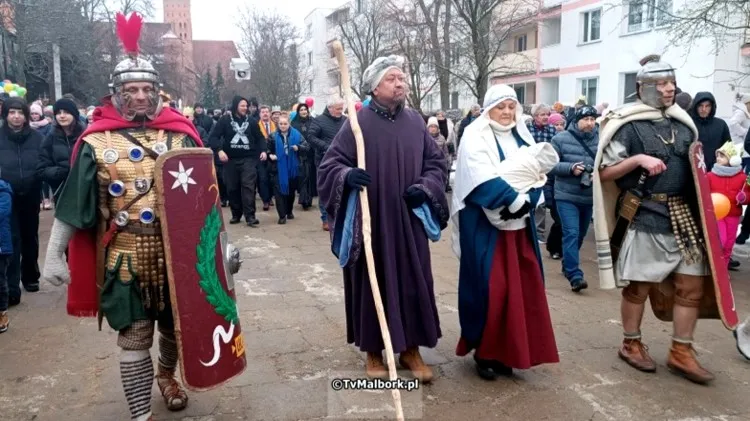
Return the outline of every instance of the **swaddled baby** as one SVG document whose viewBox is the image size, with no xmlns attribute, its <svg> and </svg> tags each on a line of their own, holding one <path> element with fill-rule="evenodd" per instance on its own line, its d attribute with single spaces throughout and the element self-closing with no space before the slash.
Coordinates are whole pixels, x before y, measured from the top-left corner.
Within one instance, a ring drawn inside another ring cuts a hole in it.
<svg viewBox="0 0 750 421">
<path fill-rule="evenodd" d="M 559 156 L 551 144 L 544 142 L 522 147 L 504 160 L 497 167 L 500 177 L 520 194 L 528 193 L 533 188 L 541 188 L 547 182 L 547 175 L 559 161 Z M 517 222 L 510 221 L 512 226 L 501 219 L 498 212 L 485 209 L 485 213 L 492 224 L 499 229 L 513 229 Z M 535 208 L 543 202 L 532 204 Z"/>
<path fill-rule="evenodd" d="M 500 175 L 506 183 L 507 183 L 519 193 L 526 193 L 532 188 L 541 188 L 547 182 L 547 173 L 550 172 L 559 161 L 559 157 L 552 145 L 546 142 L 522 147 L 516 152 L 500 163 L 499 167 Z"/>
</svg>

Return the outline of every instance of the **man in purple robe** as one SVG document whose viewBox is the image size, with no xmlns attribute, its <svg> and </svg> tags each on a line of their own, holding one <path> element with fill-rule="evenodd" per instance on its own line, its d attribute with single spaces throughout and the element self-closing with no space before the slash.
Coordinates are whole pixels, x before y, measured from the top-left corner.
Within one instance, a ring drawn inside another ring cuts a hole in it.
<svg viewBox="0 0 750 421">
<path fill-rule="evenodd" d="M 377 275 L 394 353 L 400 353 L 399 364 L 425 383 L 432 379 L 432 370 L 422 361 L 418 346 L 435 347 L 441 334 L 435 300 L 428 238 L 436 242 L 449 217 L 449 210 L 444 193 L 445 180 L 448 174 L 445 157 L 429 134 L 420 113 L 404 107 L 407 88 L 401 56 L 379 57 L 365 72 L 363 78 L 372 102 L 357 113 L 365 142 L 366 171 L 357 168 L 356 143 L 350 123 L 346 122 L 333 141 L 318 170 L 318 189 L 321 202 L 325 205 L 331 226 L 332 250 L 343 268 L 348 342 L 356 345 L 367 354 L 366 370 L 369 377 L 388 378 L 382 355 L 384 347 L 367 271 L 366 256 L 362 249 L 362 223 L 358 192 L 366 186 L 370 208 L 372 231 L 372 245 Z"/>
</svg>

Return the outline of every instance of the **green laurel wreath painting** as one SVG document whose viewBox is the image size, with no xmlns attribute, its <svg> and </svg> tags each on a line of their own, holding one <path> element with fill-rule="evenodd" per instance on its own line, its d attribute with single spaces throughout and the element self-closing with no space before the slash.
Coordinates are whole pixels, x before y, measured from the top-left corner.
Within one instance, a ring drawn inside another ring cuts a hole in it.
<svg viewBox="0 0 750 421">
<path fill-rule="evenodd" d="M 216 245 L 219 237 L 221 226 L 221 218 L 216 206 L 214 205 L 211 211 L 206 217 L 204 225 L 200 233 L 200 240 L 196 250 L 197 254 L 197 259 L 196 268 L 201 280 L 199 284 L 201 288 L 206 294 L 207 301 L 213 306 L 216 313 L 235 325 L 239 324 L 237 309 L 235 302 L 222 287 L 216 268 L 215 257 L 216 259 Z"/>
</svg>

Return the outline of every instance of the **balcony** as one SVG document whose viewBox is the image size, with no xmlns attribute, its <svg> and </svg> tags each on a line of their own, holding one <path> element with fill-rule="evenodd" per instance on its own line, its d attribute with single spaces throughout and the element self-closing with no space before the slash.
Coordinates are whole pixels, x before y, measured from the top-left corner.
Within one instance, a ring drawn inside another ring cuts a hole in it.
<svg viewBox="0 0 750 421">
<path fill-rule="evenodd" d="M 561 44 L 547 46 L 541 49 L 541 61 L 539 67 L 540 72 L 552 71 L 560 69 L 562 63 L 564 58 L 563 55 L 563 49 Z"/>
<path fill-rule="evenodd" d="M 497 57 L 493 63 L 493 67 L 495 70 L 491 76 L 491 78 L 503 77 L 517 74 L 536 73 L 537 67 L 536 65 L 537 61 L 538 49 L 533 49 L 515 53 L 510 53 Z"/>
</svg>

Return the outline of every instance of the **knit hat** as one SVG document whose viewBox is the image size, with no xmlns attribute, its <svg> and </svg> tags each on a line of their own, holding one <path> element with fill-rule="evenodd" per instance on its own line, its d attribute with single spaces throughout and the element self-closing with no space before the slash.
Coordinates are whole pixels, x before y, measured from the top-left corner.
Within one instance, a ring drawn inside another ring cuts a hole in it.
<svg viewBox="0 0 750 421">
<path fill-rule="evenodd" d="M 37 114 L 41 116 L 43 116 L 43 109 L 41 105 L 39 103 L 35 102 L 31 104 L 30 109 L 30 113 L 33 114 Z"/>
<path fill-rule="evenodd" d="M 556 113 L 556 112 L 551 114 L 548 120 L 548 123 L 553 126 L 561 122 L 565 123 L 565 119 L 560 113 Z"/>
<path fill-rule="evenodd" d="M 692 98 L 690 94 L 686 92 L 683 91 L 675 96 L 675 101 L 679 107 L 686 111 L 689 109 L 692 102 Z"/>
<path fill-rule="evenodd" d="M 429 127 L 433 125 L 439 127 L 439 123 L 436 117 L 432 116 L 434 117 L 429 117 L 427 123 L 427 127 Z"/>
<path fill-rule="evenodd" d="M 278 113 L 282 112 L 281 111 L 281 107 L 279 106 L 273 106 L 271 110 L 271 114 Z"/>
<path fill-rule="evenodd" d="M 194 108 L 190 107 L 184 107 L 182 111 L 183 116 L 189 115 L 194 116 L 195 113 Z"/>
<path fill-rule="evenodd" d="M 733 167 L 741 166 L 742 160 L 740 153 L 731 141 L 726 143 L 716 151 L 716 155 L 722 154 L 729 159 L 729 165 Z"/>
<path fill-rule="evenodd" d="M 56 101 L 53 108 L 54 115 L 58 115 L 59 111 L 63 110 L 67 112 L 73 116 L 76 121 L 80 118 L 80 114 L 76 104 L 72 100 L 65 98 L 63 98 Z"/>
<path fill-rule="evenodd" d="M 575 121 L 576 123 L 582 119 L 586 117 L 593 117 L 595 118 L 599 116 L 599 114 L 595 108 L 591 106 L 585 105 L 578 109 L 575 113 Z"/>
<path fill-rule="evenodd" d="M 586 105 L 587 97 L 583 95 L 581 95 L 578 99 L 576 105 L 582 105 L 580 106 Z"/>
<path fill-rule="evenodd" d="M 555 102 L 555 103 L 552 108 L 556 113 L 562 113 L 564 110 L 564 106 L 563 104 L 559 102 Z"/>
</svg>

